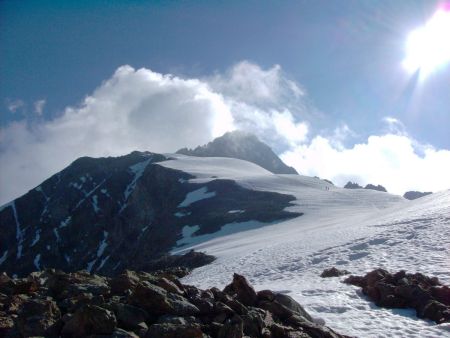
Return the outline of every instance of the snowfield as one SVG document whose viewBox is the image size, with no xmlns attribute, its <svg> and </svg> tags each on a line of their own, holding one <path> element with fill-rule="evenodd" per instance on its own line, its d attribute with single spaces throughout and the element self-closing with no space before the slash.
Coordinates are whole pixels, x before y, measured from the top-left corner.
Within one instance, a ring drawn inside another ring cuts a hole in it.
<svg viewBox="0 0 450 338">
<path fill-rule="evenodd" d="M 325 269 L 333 266 L 361 275 L 380 266 L 392 272 L 402 269 L 438 277 L 444 284 L 450 284 L 450 190 L 436 193 L 411 202 L 400 197 L 377 191 L 358 189 L 354 190 L 338 188 L 316 178 L 293 175 L 275 175 L 249 162 L 226 158 L 200 158 L 169 154 L 174 160 L 159 163 L 166 167 L 184 171 L 195 176 L 191 181 L 199 183 L 219 178 L 232 179 L 244 187 L 251 189 L 278 192 L 295 196 L 296 200 L 288 210 L 302 212 L 303 216 L 277 223 L 226 235 L 206 236 L 205 241 L 195 240 L 195 233 L 189 234 L 191 241 L 184 241 L 182 250 L 194 249 L 214 255 L 219 259 L 209 265 L 197 269 L 183 281 L 204 288 L 215 286 L 223 287 L 230 282 L 234 272 L 245 275 L 257 290 L 270 289 L 288 294 L 301 303 L 312 316 L 324 319 L 327 325 L 344 334 L 361 337 L 439 337 L 450 336 L 450 324 L 437 325 L 432 322 L 416 318 L 414 310 L 378 308 L 364 296 L 358 288 L 341 283 L 342 278 L 319 278 L 320 273 Z"/>
</svg>

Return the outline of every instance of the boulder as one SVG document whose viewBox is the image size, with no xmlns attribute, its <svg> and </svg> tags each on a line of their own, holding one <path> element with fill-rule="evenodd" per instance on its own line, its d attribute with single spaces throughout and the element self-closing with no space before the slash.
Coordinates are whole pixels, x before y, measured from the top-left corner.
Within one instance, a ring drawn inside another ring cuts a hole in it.
<svg viewBox="0 0 450 338">
<path fill-rule="evenodd" d="M 159 278 L 153 283 L 156 285 L 164 289 L 168 292 L 175 293 L 175 294 L 184 295 L 184 291 L 172 281 L 166 278 L 162 277 L 163 278 Z"/>
<path fill-rule="evenodd" d="M 94 334 L 111 335 L 115 330 L 117 323 L 114 313 L 98 306 L 86 305 L 75 312 L 75 313 L 63 326 L 61 334 L 64 337 L 82 337 Z"/>
<path fill-rule="evenodd" d="M 148 338 L 202 338 L 204 337 L 203 333 L 199 324 L 181 324 L 164 323 L 160 324 L 154 324 L 150 326 L 145 337 Z"/>
<path fill-rule="evenodd" d="M 111 292 L 106 278 L 96 275 L 92 275 L 86 271 L 81 271 L 73 273 L 67 274 L 61 271 L 53 270 L 48 270 L 46 273 L 46 281 L 45 285 L 49 290 L 50 294 L 57 299 L 65 299 L 78 296 L 79 294 L 90 293 L 94 296 L 107 295 Z"/>
<path fill-rule="evenodd" d="M 252 337 L 259 337 L 262 335 L 265 328 L 268 327 L 274 323 L 272 316 L 268 311 L 258 308 L 254 307 L 250 307 L 247 312 L 247 313 L 242 316 L 243 322 L 243 331 L 245 335 Z"/>
<path fill-rule="evenodd" d="M 377 269 L 368 273 L 364 276 L 350 276 L 343 282 L 362 287 L 363 293 L 369 296 L 377 306 L 392 308 L 402 308 L 409 307 L 415 309 L 418 317 L 431 319 L 437 323 L 450 322 L 450 308 L 449 303 L 450 289 L 446 286 L 441 285 L 438 279 L 434 277 L 428 277 L 420 273 L 412 274 L 408 274 L 404 271 L 400 271 L 394 274 L 382 269 Z"/>
<path fill-rule="evenodd" d="M 130 303 L 144 309 L 150 314 L 159 315 L 170 314 L 184 316 L 194 315 L 199 313 L 199 309 L 185 298 L 177 294 L 170 293 L 160 287 L 145 281 L 138 284 L 134 290 L 130 298 Z"/>
<path fill-rule="evenodd" d="M 303 332 L 295 329 L 289 326 L 277 323 L 274 323 L 269 327 L 270 333 L 265 333 L 266 337 L 281 338 L 310 338 L 310 336 Z"/>
<path fill-rule="evenodd" d="M 324 278 L 333 277 L 339 277 L 341 276 L 350 274 L 350 272 L 346 270 L 340 270 L 334 267 L 330 267 L 332 268 L 326 269 L 321 273 L 320 277 Z"/>
<path fill-rule="evenodd" d="M 140 337 L 133 332 L 129 332 L 119 328 L 116 328 L 113 332 L 110 337 L 113 338 L 138 338 Z"/>
<path fill-rule="evenodd" d="M 254 289 L 248 282 L 244 276 L 235 273 L 233 276 L 233 282 L 224 288 L 223 292 L 236 298 L 239 301 L 246 306 L 252 306 L 256 303 L 257 299 L 257 295 Z"/>
<path fill-rule="evenodd" d="M 143 328 L 147 328 L 147 325 L 145 323 L 149 317 L 148 313 L 142 309 L 128 304 L 117 303 L 113 305 L 113 310 L 117 320 L 118 326 L 125 329 L 134 331 L 135 330 L 139 330 Z"/>
<path fill-rule="evenodd" d="M 224 324 L 221 328 L 218 333 L 218 338 L 242 338 L 243 336 L 243 321 L 241 317 L 237 315 L 236 315 L 231 318 L 226 320 Z"/>
<path fill-rule="evenodd" d="M 450 306 L 450 287 L 444 286 L 434 286 L 432 287 L 431 288 L 431 293 L 434 298 L 441 303 L 445 305 Z"/>
<path fill-rule="evenodd" d="M 59 320 L 61 314 L 59 309 L 54 301 L 47 299 L 29 299 L 23 303 L 17 319 L 17 326 L 19 331 L 24 337 L 33 336 L 44 336 L 53 337 L 57 336 L 61 327 L 61 323 Z"/>
<path fill-rule="evenodd" d="M 131 290 L 138 284 L 140 280 L 138 276 L 135 272 L 127 270 L 124 271 L 124 272 L 119 275 L 116 276 L 109 281 L 110 289 L 111 287 L 111 292 L 114 294 L 122 294 L 127 290 Z"/>
<path fill-rule="evenodd" d="M 290 310 L 296 314 L 308 320 L 309 321 L 313 321 L 312 317 L 310 316 L 302 306 L 291 297 L 287 295 L 281 293 L 277 293 L 275 296 L 274 301 L 282 305 Z"/>
</svg>

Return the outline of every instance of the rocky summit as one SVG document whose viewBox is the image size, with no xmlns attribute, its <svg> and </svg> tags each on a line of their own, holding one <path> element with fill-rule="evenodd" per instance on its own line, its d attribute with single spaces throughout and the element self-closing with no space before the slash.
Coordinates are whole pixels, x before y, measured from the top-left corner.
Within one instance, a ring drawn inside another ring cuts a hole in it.
<svg viewBox="0 0 450 338">
<path fill-rule="evenodd" d="M 235 158 L 248 161 L 254 163 L 275 174 L 298 174 L 294 168 L 288 166 L 275 154 L 271 148 L 261 141 L 254 135 L 246 132 L 238 131 L 229 132 L 207 144 L 193 149 L 182 148 L 176 153 L 187 155 L 201 157 L 224 157 Z"/>
<path fill-rule="evenodd" d="M 226 225 L 231 227 L 250 221 L 264 224 L 297 216 L 302 214 L 283 210 L 296 198 L 292 196 L 272 192 L 247 189 L 232 180 L 213 178 L 205 183 L 193 183 L 189 181 L 193 176 L 184 172 L 162 166 L 162 162 L 170 160 L 170 156 L 147 152 L 135 152 L 121 157 L 97 158 L 82 157 L 21 197 L 3 206 L 0 210 L 0 269 L 12 275 L 23 276 L 33 271 L 48 268 L 55 268 L 67 271 L 85 270 L 110 275 L 125 269 L 151 271 L 155 260 L 181 246 L 185 239 L 216 232 Z"/>
<path fill-rule="evenodd" d="M 51 269 L 30 274 L 25 278 L 10 278 L 6 273 L 0 274 L 0 336 L 9 338 L 38 336 L 53 337 L 113 337 L 178 338 L 214 337 L 223 338 L 260 337 L 312 337 L 335 338 L 345 337 L 325 326 L 315 322 L 302 306 L 289 296 L 267 290 L 256 292 L 243 276 L 234 273 L 232 282 L 221 291 L 217 288 L 202 290 L 180 282 L 176 273 L 167 271 L 159 271 L 152 274 L 127 270 L 114 277 L 105 277 L 82 271 L 71 273 Z"/>
</svg>

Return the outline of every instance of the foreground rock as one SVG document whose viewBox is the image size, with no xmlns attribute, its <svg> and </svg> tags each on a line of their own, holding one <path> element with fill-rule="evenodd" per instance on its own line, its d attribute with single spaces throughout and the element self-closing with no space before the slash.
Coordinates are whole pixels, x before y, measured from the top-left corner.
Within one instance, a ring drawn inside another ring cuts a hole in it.
<svg viewBox="0 0 450 338">
<path fill-rule="evenodd" d="M 13 279 L 4 274 L 0 275 L 0 337 L 29 337 L 34 336 L 57 337 L 90 337 L 201 338 L 211 337 L 228 338 L 255 337 L 313 337 L 336 338 L 345 337 L 322 325 L 315 323 L 302 306 L 289 296 L 266 290 L 256 292 L 243 276 L 235 274 L 232 283 L 222 291 L 216 288 L 202 290 L 192 286 L 182 284 L 178 279 L 178 269 L 151 273 L 128 271 L 114 277 L 104 277 L 90 274 L 85 271 L 69 273 L 53 270 L 32 273 L 25 278 Z"/>
<path fill-rule="evenodd" d="M 321 273 L 320 277 L 324 278 L 335 277 L 339 277 L 341 276 L 350 274 L 350 272 L 346 270 L 340 270 L 334 267 L 331 268 L 327 269 L 326 269 Z"/>
<path fill-rule="evenodd" d="M 409 200 L 414 200 L 428 195 L 432 194 L 432 192 L 428 192 L 412 191 L 407 191 L 409 192 L 404 192 L 406 193 L 402 196 L 405 198 Z"/>
<path fill-rule="evenodd" d="M 368 273 L 364 276 L 350 276 L 343 282 L 361 287 L 364 294 L 374 301 L 377 306 L 391 308 L 415 308 L 418 317 L 429 319 L 438 323 L 450 322 L 450 287 L 442 285 L 436 277 L 431 278 L 419 273 L 413 274 L 409 274 L 402 270 L 394 274 L 382 269 L 377 269 Z"/>
</svg>

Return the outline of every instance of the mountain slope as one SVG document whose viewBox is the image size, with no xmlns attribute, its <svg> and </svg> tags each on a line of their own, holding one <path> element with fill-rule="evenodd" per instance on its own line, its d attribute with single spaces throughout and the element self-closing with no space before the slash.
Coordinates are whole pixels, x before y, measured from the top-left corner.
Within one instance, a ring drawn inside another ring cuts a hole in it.
<svg viewBox="0 0 450 338">
<path fill-rule="evenodd" d="M 169 155 L 135 152 L 128 155 L 116 158 L 80 158 L 66 168 L 23 196 L 2 207 L 0 211 L 0 268 L 8 273 L 21 275 L 47 267 L 73 271 L 83 269 L 109 274 L 125 269 L 145 270 L 151 259 L 156 258 L 183 244 L 182 240 L 188 232 L 190 237 L 215 233 L 225 226 L 233 232 L 251 224 L 261 226 L 280 220 L 300 215 L 300 213 L 283 211 L 295 197 L 277 193 L 256 191 L 237 185 L 233 180 L 222 178 L 213 178 L 203 183 L 190 182 L 191 174 L 165 167 L 160 164 L 169 159 Z M 270 173 L 252 163 L 232 159 L 244 170 L 266 175 Z"/>
<path fill-rule="evenodd" d="M 343 189 L 331 186 L 318 179 L 301 176 L 255 175 L 238 175 L 224 164 L 220 173 L 213 159 L 204 162 L 199 159 L 180 158 L 176 161 L 167 161 L 162 165 L 175 169 L 182 169 L 197 177 L 194 182 L 207 182 L 209 174 L 233 176 L 237 183 L 258 190 L 290 194 L 297 198 L 288 210 L 304 212 L 303 216 L 252 230 L 211 239 L 201 243 L 193 242 L 183 250 L 196 249 L 216 256 L 217 260 L 209 265 L 197 269 L 183 281 L 201 287 L 212 285 L 226 286 L 227 276 L 234 271 L 241 271 L 260 290 L 271 288 L 294 297 L 314 316 L 323 318 L 332 328 L 349 335 L 361 337 L 442 337 L 448 334 L 448 324 L 437 325 L 431 322 L 417 319 L 413 310 L 394 310 L 377 308 L 353 287 L 341 283 L 339 278 L 322 279 L 318 277 L 324 269 L 333 266 L 361 275 L 380 266 L 392 272 L 404 269 L 411 273 L 418 272 L 437 277 L 445 284 L 449 284 L 448 258 L 450 254 L 450 191 L 440 192 L 411 201 L 383 192 L 361 189 Z"/>
<path fill-rule="evenodd" d="M 261 141 L 254 135 L 240 131 L 228 132 L 222 136 L 215 139 L 211 142 L 203 146 L 200 146 L 192 150 L 185 148 L 178 150 L 177 153 L 191 156 L 204 157 L 224 157 L 240 159 L 254 163 L 271 172 L 277 174 L 298 174 L 295 169 L 284 164 L 278 156 L 273 152 L 271 148 Z"/>
</svg>

